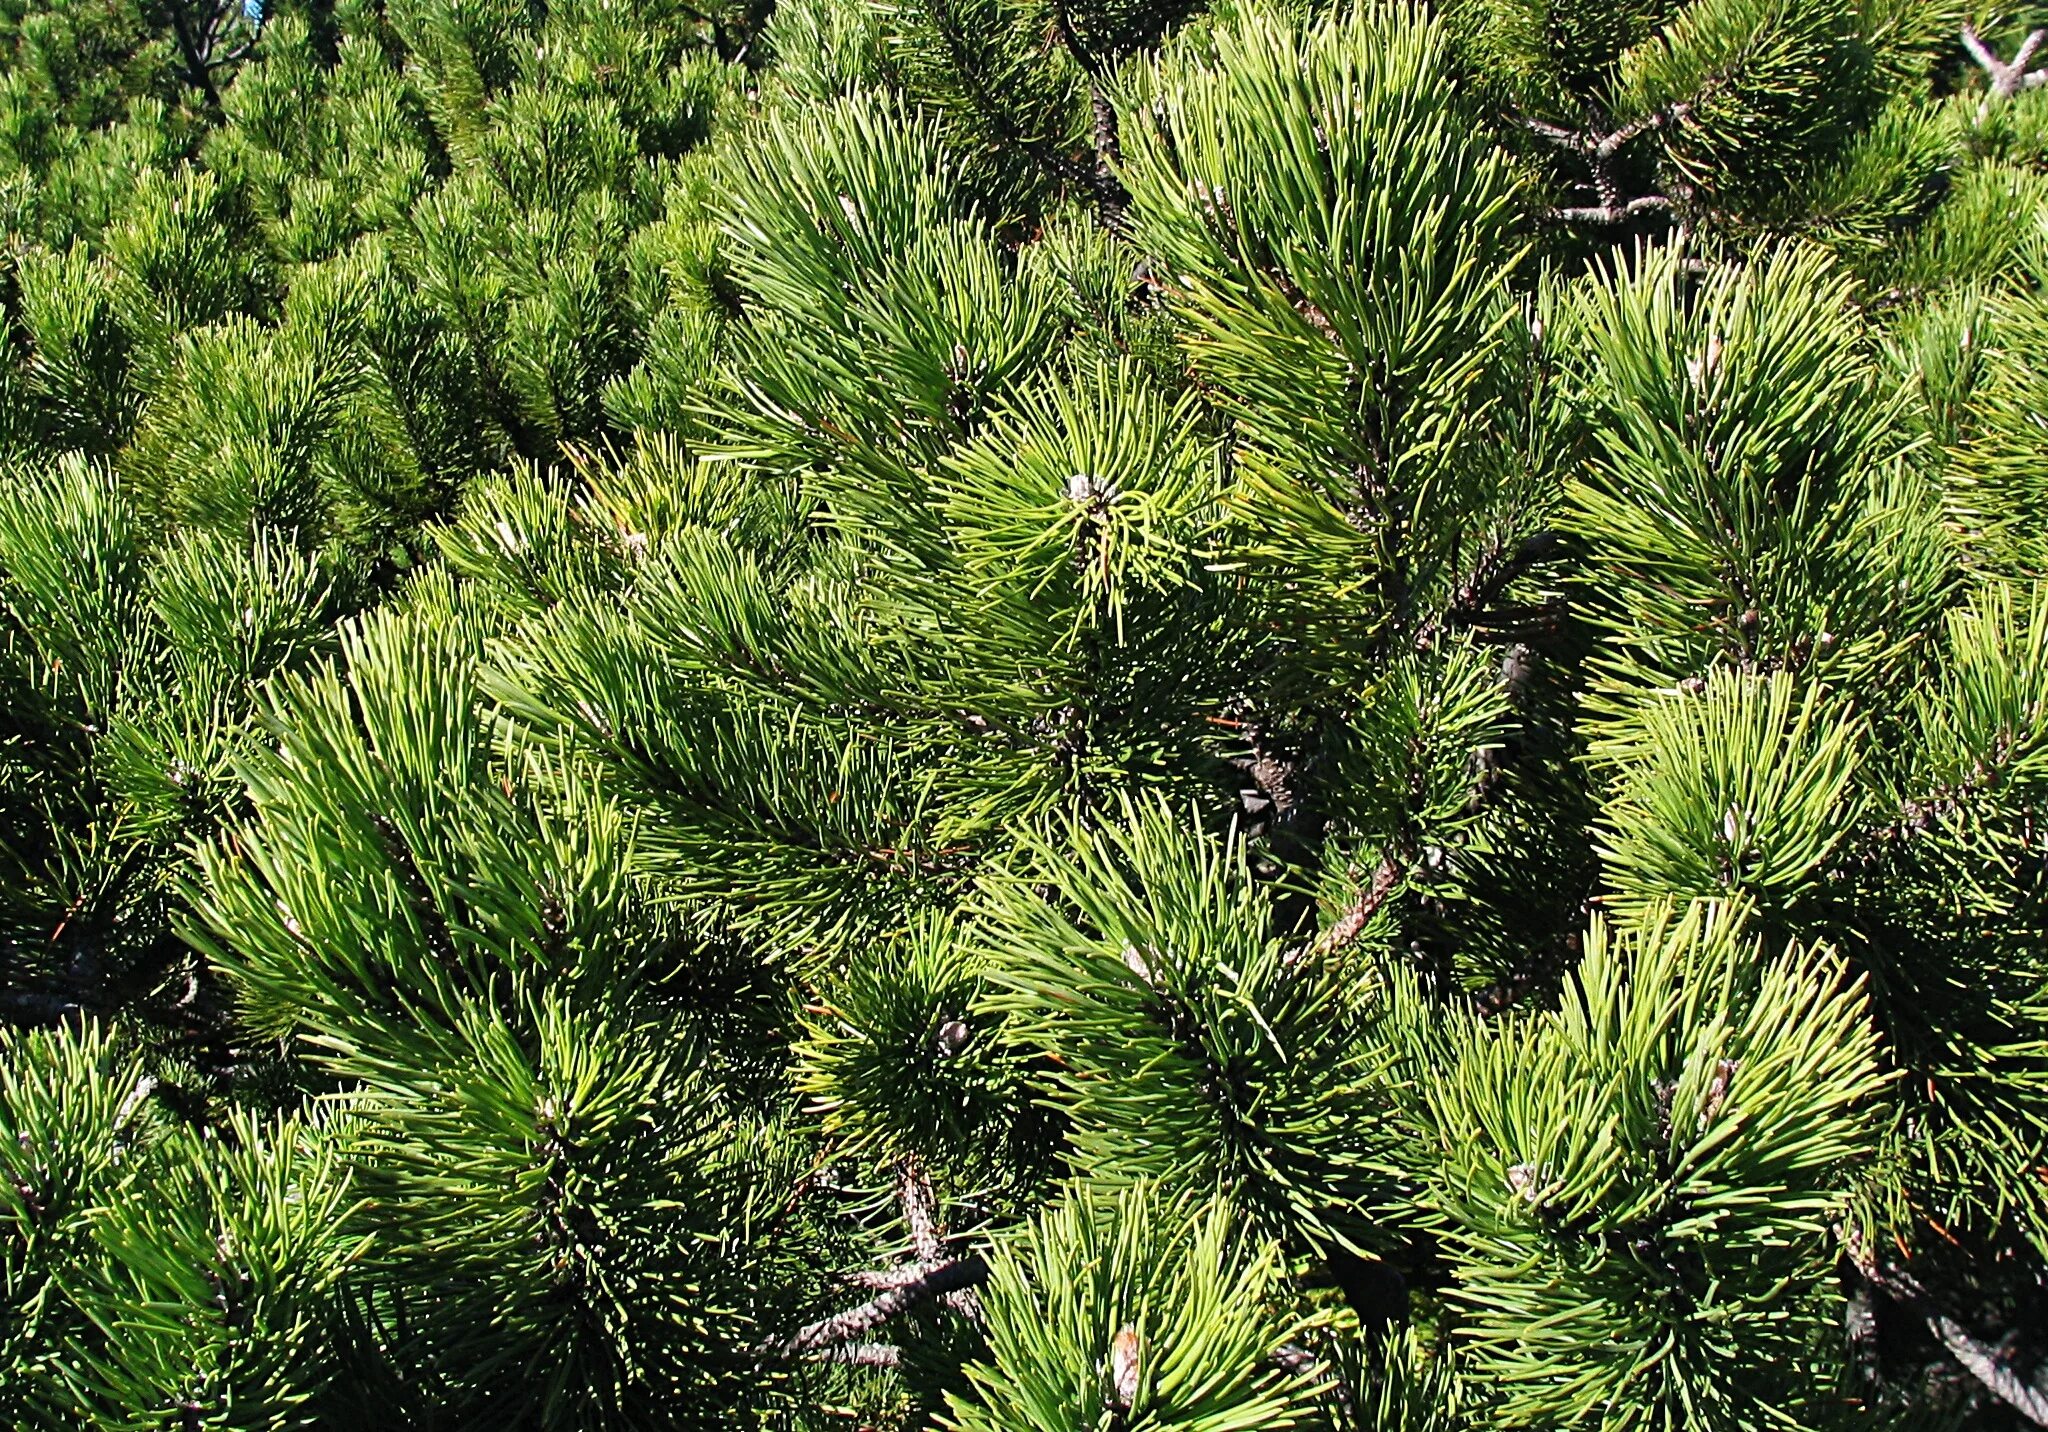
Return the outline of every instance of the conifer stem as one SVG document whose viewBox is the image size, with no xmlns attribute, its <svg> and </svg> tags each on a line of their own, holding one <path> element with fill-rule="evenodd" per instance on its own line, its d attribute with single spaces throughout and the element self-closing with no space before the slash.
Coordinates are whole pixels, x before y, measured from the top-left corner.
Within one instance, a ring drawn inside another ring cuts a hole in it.
<svg viewBox="0 0 2048 1432">
<path fill-rule="evenodd" d="M 1122 161 L 1117 116 L 1103 85 L 1103 68 L 1101 62 L 1081 39 L 1064 0 L 1055 0 L 1053 8 L 1055 22 L 1062 44 L 1088 78 L 1093 126 L 1092 135 L 1095 157 L 1092 182 L 1099 224 L 1113 232 L 1121 232 L 1129 198 L 1116 174 L 1116 165 Z"/>
<path fill-rule="evenodd" d="M 1672 203 L 1668 197 L 1653 195 L 1595 206 L 1566 207 L 1554 211 L 1553 217 L 1560 222 L 1611 225 L 1620 224 L 1647 213 L 1671 211 Z"/>
<path fill-rule="evenodd" d="M 1983 1341 L 1937 1304 L 1930 1293 L 1909 1270 L 1882 1266 L 1875 1254 L 1853 1230 L 1844 1229 L 1843 1242 L 1851 1262 L 1866 1281 L 1923 1322 L 1953 1360 L 1995 1396 L 2036 1426 L 2048 1428 L 2048 1380 L 2038 1376 L 2030 1380 L 2012 1367 L 1997 1348 Z"/>
<path fill-rule="evenodd" d="M 1593 205 L 1558 208 L 1548 216 L 1553 222 L 1618 225 L 1649 213 L 1669 213 L 1675 208 L 1670 197 L 1650 194 L 1629 200 L 1624 197 L 1619 166 L 1621 152 L 1639 136 L 1685 121 L 1693 112 L 1693 101 L 1680 101 L 1605 132 L 1592 129 L 1578 130 L 1524 116 L 1522 126 L 1545 141 L 1582 157 L 1590 167 L 1592 184 L 1600 203 Z"/>
<path fill-rule="evenodd" d="M 1382 859 L 1369 884 L 1319 942 L 1322 953 L 1332 953 L 1354 942 L 1399 886 L 1404 868 L 1391 853 Z"/>
<path fill-rule="evenodd" d="M 839 1345 L 822 1350 L 817 1355 L 820 1360 L 860 1366 L 896 1369 L 902 1365 L 902 1348 L 889 1344 L 861 1343 Z"/>
<path fill-rule="evenodd" d="M 1966 22 L 1961 29 L 1962 42 L 1977 64 L 1985 71 L 1991 82 L 1991 95 L 2001 98 L 2009 98 L 2022 88 L 2034 88 L 2048 82 L 2048 71 L 2028 73 L 2028 68 L 2048 36 L 2048 30 L 2036 29 L 2027 36 L 2011 62 L 2002 61 L 1985 43 L 1972 24 Z"/>
<path fill-rule="evenodd" d="M 846 1275 L 845 1281 L 853 1286 L 876 1292 L 900 1289 L 916 1282 L 925 1275 L 928 1265 L 914 1262 L 887 1269 L 862 1270 Z"/>
<path fill-rule="evenodd" d="M 929 1173 L 922 1161 L 914 1156 L 906 1156 L 899 1168 L 899 1198 L 907 1227 L 911 1235 L 913 1255 L 918 1266 L 938 1266 L 945 1258 L 944 1229 L 940 1219 L 939 1200 Z M 961 1288 L 942 1295 L 941 1301 L 948 1309 L 977 1322 L 981 1316 L 980 1304 L 970 1288 Z"/>
<path fill-rule="evenodd" d="M 761 1345 L 756 1352 L 766 1359 L 789 1360 L 847 1343 L 868 1334 L 908 1308 L 952 1292 L 975 1287 L 986 1281 L 990 1271 L 984 1258 L 977 1254 L 924 1269 L 912 1280 L 884 1292 L 865 1303 L 805 1326 L 790 1336 Z"/>
</svg>

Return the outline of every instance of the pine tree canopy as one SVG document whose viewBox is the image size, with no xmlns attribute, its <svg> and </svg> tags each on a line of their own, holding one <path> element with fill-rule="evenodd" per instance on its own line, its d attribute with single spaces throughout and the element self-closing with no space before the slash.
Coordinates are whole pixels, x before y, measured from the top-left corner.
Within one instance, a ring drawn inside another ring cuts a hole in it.
<svg viewBox="0 0 2048 1432">
<path fill-rule="evenodd" d="M 34 1432 L 724 1432 L 2007 1432 L 2048 1425 L 2048 11 L 1882 0 L 0 0 L 0 1426 Z"/>
</svg>

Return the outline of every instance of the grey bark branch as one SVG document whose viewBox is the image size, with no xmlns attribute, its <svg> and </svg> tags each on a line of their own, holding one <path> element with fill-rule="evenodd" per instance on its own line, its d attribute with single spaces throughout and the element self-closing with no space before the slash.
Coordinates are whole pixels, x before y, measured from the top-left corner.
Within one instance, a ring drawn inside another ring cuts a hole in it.
<svg viewBox="0 0 2048 1432">
<path fill-rule="evenodd" d="M 927 1274 L 936 1263 L 928 1264 L 912 1262 L 891 1269 L 863 1270 L 847 1275 L 845 1281 L 853 1286 L 874 1292 L 878 1292 L 901 1288 L 916 1282 Z"/>
<path fill-rule="evenodd" d="M 1555 559 L 1563 548 L 1563 534 L 1543 528 L 1510 547 L 1502 543 L 1486 550 L 1461 582 L 1447 609 L 1424 624 L 1413 643 L 1418 651 L 1430 651 L 1446 629 L 1462 629 L 1481 624 L 1493 613 L 1508 587 L 1538 566 Z"/>
<path fill-rule="evenodd" d="M 1317 944 L 1320 953 L 1332 953 L 1347 946 L 1360 936 L 1386 901 L 1399 888 L 1405 867 L 1392 855 L 1387 855 L 1381 861 L 1367 887 L 1361 891 L 1343 915 L 1334 923 Z"/>
<path fill-rule="evenodd" d="M 921 1162 L 912 1156 L 901 1161 L 898 1173 L 898 1191 L 905 1222 L 911 1237 L 913 1256 L 921 1263 L 937 1263 L 943 1259 L 944 1249 L 939 1227 L 936 1192 Z"/>
<path fill-rule="evenodd" d="M 899 1198 L 912 1243 L 913 1255 L 919 1265 L 937 1265 L 945 1260 L 944 1228 L 940 1221 L 938 1198 L 929 1174 L 922 1162 L 914 1157 L 906 1157 L 899 1167 Z M 978 1323 L 981 1319 L 980 1303 L 971 1289 L 961 1288 L 944 1294 L 940 1301 L 950 1310 Z"/>
<path fill-rule="evenodd" d="M 2048 1389 L 2041 1378 L 2030 1379 L 2009 1364 L 1999 1350 L 1979 1338 L 1935 1302 L 1930 1293 L 1909 1270 L 1885 1267 L 1854 1229 L 1843 1229 L 1842 1240 L 1850 1260 L 1864 1279 L 1921 1320 L 1954 1361 L 1989 1391 L 2037 1427 L 2048 1428 Z"/>
<path fill-rule="evenodd" d="M 1129 198 L 1116 172 L 1122 160 L 1117 114 L 1099 79 L 1091 83 L 1091 108 L 1096 159 L 1094 183 L 1098 220 L 1110 232 L 1123 233 Z"/>
<path fill-rule="evenodd" d="M 2048 82 L 2048 71 L 2028 73 L 2028 69 L 2044 42 L 2048 42 L 2048 30 L 2035 29 L 2023 41 L 2011 62 L 2002 61 L 1987 45 L 1972 25 L 1966 22 L 1961 29 L 1962 43 L 1973 59 L 1989 76 L 1991 96 L 2008 99 L 2022 88 L 2034 88 Z"/>
<path fill-rule="evenodd" d="M 844 1344 L 826 1348 L 815 1354 L 818 1360 L 870 1367 L 899 1368 L 902 1362 L 902 1349 L 889 1344 L 860 1343 L 856 1344 Z"/>
<path fill-rule="evenodd" d="M 137 1081 L 116 1112 L 113 1127 L 117 1130 L 124 1129 L 135 1112 L 156 1088 L 159 1081 L 153 1076 L 144 1073 Z"/>
<path fill-rule="evenodd" d="M 863 1304 L 805 1326 L 789 1336 L 759 1345 L 755 1352 L 763 1358 L 786 1361 L 860 1339 L 910 1307 L 954 1291 L 975 1287 L 988 1279 L 989 1267 L 981 1255 L 973 1255 L 924 1270 L 913 1280 L 886 1291 Z"/>
<path fill-rule="evenodd" d="M 1524 116 L 1521 121 L 1524 127 L 1534 134 L 1560 146 L 1578 152 L 1584 152 L 1586 137 L 1583 133 L 1563 126 Z"/>
<path fill-rule="evenodd" d="M 1122 161 L 1117 116 L 1105 88 L 1106 76 L 1104 63 L 1081 38 L 1064 0 L 1055 0 L 1053 7 L 1054 21 L 1062 43 L 1086 76 L 1089 82 L 1094 154 L 1090 186 L 1095 200 L 1099 224 L 1113 232 L 1122 232 L 1129 197 L 1115 171 Z"/>
<path fill-rule="evenodd" d="M 2038 1385 L 2028 1382 L 2003 1362 L 1995 1349 L 1979 1340 L 1943 1311 L 1929 1307 L 1917 1310 L 1953 1359 L 1995 1395 L 2036 1426 L 2048 1428 L 2048 1397 Z"/>
<path fill-rule="evenodd" d="M 1593 188 L 1601 201 L 1596 205 L 1560 207 L 1548 215 L 1553 222 L 1616 225 L 1649 213 L 1668 212 L 1674 207 L 1670 198 L 1658 194 L 1629 199 L 1623 197 L 1618 161 L 1622 150 L 1641 135 L 1683 122 L 1693 111 L 1692 101 L 1677 102 L 1607 131 L 1592 129 L 1576 130 L 1546 121 L 1523 117 L 1521 123 L 1529 132 L 1588 161 Z"/>
<path fill-rule="evenodd" d="M 1671 211 L 1673 205 L 1668 197 L 1651 195 L 1620 203 L 1594 206 L 1563 207 L 1553 211 L 1552 217 L 1559 222 L 1569 223 L 1620 224 L 1646 213 Z"/>
</svg>

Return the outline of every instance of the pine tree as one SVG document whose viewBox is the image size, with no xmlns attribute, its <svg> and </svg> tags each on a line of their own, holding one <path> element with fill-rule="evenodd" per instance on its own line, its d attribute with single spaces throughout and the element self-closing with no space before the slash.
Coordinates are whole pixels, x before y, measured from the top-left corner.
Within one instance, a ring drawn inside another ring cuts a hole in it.
<svg viewBox="0 0 2048 1432">
<path fill-rule="evenodd" d="M 967 1432 L 2048 1427 L 2048 602 L 2042 402 L 2048 391 L 2048 64 L 2034 19 L 1915 0 L 1450 1 L 796 0 L 763 4 L 69 0 L 0 18 L 0 1420 L 26 1428 L 944 1428 Z"/>
</svg>

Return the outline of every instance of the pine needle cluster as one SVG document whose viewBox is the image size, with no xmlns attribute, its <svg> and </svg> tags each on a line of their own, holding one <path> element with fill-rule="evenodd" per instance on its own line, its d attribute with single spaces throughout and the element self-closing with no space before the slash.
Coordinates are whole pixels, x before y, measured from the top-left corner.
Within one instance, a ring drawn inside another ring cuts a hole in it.
<svg viewBox="0 0 2048 1432">
<path fill-rule="evenodd" d="M 0 0 L 0 1424 L 38 1429 L 931 1428 L 966 1432 L 2004 1429 L 2048 1422 L 2048 32 L 1935 0 L 281 0 Z"/>
</svg>

